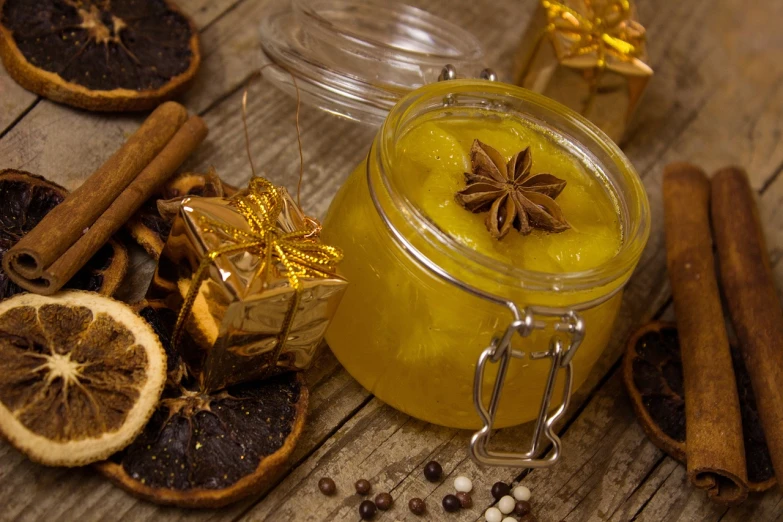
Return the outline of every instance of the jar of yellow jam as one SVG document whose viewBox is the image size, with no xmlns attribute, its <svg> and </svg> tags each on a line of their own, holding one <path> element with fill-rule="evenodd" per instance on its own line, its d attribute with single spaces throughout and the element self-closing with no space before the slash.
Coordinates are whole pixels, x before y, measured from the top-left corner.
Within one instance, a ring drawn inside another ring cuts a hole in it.
<svg viewBox="0 0 783 522">
<path fill-rule="evenodd" d="M 554 310 L 535 319 L 546 327 L 511 337 L 510 348 L 514 353 L 504 372 L 504 386 L 494 415 L 494 428 L 527 422 L 537 417 L 552 363 L 534 354 L 548 350 L 556 315 L 572 312 L 584 327 L 584 338 L 571 358 L 574 386 L 579 388 L 608 343 L 621 302 L 621 291 L 637 264 L 649 234 L 649 205 L 642 183 L 623 153 L 597 128 L 564 106 L 522 88 L 481 80 L 452 80 L 424 86 L 410 93 L 393 108 L 378 133 L 365 162 L 355 169 L 334 199 L 324 222 L 323 239 L 345 251 L 341 268 L 350 285 L 327 333 L 327 343 L 348 372 L 377 397 L 403 412 L 432 423 L 459 428 L 477 428 L 483 424 L 474 407 L 474 382 L 479 355 L 500 338 L 515 319 L 513 310 Z M 558 234 L 535 229 L 527 236 L 513 230 L 501 240 L 491 237 L 485 225 L 486 213 L 472 213 L 456 202 L 455 194 L 466 186 L 464 173 L 471 170 L 470 149 L 476 139 L 497 149 L 506 159 L 529 146 L 532 156 L 532 174 L 549 173 L 568 182 L 557 200 L 571 228 Z M 498 368 L 489 364 L 480 397 L 486 407 Z M 552 406 L 563 400 L 556 386 Z"/>
</svg>

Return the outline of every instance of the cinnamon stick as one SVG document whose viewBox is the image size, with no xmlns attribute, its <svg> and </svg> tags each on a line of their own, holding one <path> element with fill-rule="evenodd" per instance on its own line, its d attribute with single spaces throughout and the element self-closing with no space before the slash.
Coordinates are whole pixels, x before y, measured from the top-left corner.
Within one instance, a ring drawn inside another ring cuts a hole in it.
<svg viewBox="0 0 783 522">
<path fill-rule="evenodd" d="M 36 293 L 49 294 L 54 293 L 75 275 L 84 265 L 131 217 L 152 195 L 159 191 L 161 187 L 207 136 L 207 126 L 199 116 L 192 116 L 179 130 L 165 147 L 98 219 L 83 236 L 45 271 L 42 277 L 48 280 L 50 284 L 35 288 Z"/>
<path fill-rule="evenodd" d="M 761 222 L 751 186 L 744 171 L 738 168 L 726 168 L 714 175 L 712 182 L 712 216 L 722 285 L 729 311 L 750 378 L 772 463 L 778 483 L 783 483 L 783 311 L 776 289 Z"/>
<path fill-rule="evenodd" d="M 17 270 L 17 265 L 7 260 L 17 247 L 9 251 L 4 262 L 9 277 L 26 290 L 46 295 L 54 294 L 67 283 L 106 242 L 141 206 L 151 196 L 173 175 L 176 170 L 206 137 L 207 129 L 202 119 L 194 115 L 182 125 L 164 146 L 97 218 L 67 249 L 48 266 L 38 271 L 39 275 L 31 278 Z M 44 242 L 37 246 L 26 247 L 24 253 L 32 259 L 47 259 L 53 250 L 52 243 Z M 30 234 L 40 229 L 42 237 L 49 238 L 60 233 L 57 223 L 50 225 L 45 217 Z M 92 215 L 99 204 L 90 197 L 74 204 L 76 210 L 83 208 L 85 214 Z M 162 124 L 167 128 L 172 114 L 179 121 L 177 113 L 164 114 L 163 122 L 152 122 L 156 125 Z M 85 184 L 103 172 L 103 166 Z M 75 192 L 66 200 L 74 198 Z"/>
<path fill-rule="evenodd" d="M 685 402 L 687 463 L 688 476 L 695 486 L 706 490 L 713 501 L 725 504 L 736 504 L 747 498 L 748 488 L 740 407 L 715 270 L 709 214 L 710 182 L 699 168 L 689 164 L 677 163 L 666 166 L 663 184 L 667 261 L 681 343 Z"/>
<path fill-rule="evenodd" d="M 187 110 L 175 102 L 167 102 L 158 107 L 120 149 L 87 180 L 61 203 L 45 216 L 38 225 L 21 239 L 4 257 L 3 266 L 10 279 L 23 281 L 40 279 L 44 270 L 65 253 L 98 218 L 141 171 L 163 148 L 171 139 L 187 118 Z M 44 285 L 48 282 L 41 278 L 37 285 Z"/>
</svg>

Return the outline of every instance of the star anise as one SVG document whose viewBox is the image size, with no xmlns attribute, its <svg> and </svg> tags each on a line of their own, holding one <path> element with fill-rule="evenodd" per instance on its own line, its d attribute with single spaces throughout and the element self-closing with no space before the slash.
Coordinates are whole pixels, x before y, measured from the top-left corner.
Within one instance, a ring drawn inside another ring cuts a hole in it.
<svg viewBox="0 0 783 522">
<path fill-rule="evenodd" d="M 456 200 L 465 208 L 475 213 L 489 211 L 486 220 L 486 226 L 493 238 L 502 239 L 513 227 L 525 236 L 535 228 L 551 232 L 561 232 L 570 228 L 561 208 L 554 200 L 566 186 L 566 182 L 550 174 L 531 175 L 532 155 L 529 147 L 514 155 L 507 164 L 500 152 L 476 139 L 471 147 L 471 159 L 473 172 L 464 174 L 468 185 L 456 194 Z"/>
</svg>

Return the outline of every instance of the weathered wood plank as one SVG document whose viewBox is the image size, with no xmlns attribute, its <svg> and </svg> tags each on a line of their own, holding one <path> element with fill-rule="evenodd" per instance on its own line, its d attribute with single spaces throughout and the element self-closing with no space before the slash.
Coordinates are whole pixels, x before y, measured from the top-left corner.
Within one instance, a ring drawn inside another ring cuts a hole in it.
<svg viewBox="0 0 783 522">
<path fill-rule="evenodd" d="M 538 515 L 543 520 L 581 520 L 584 514 L 610 515 L 619 503 L 632 493 L 641 478 L 660 461 L 661 453 L 646 437 L 644 433 L 636 423 L 622 385 L 620 371 L 615 374 L 593 399 L 569 429 L 563 439 L 565 450 L 563 462 L 551 469 L 537 470 L 526 477 L 524 482 L 533 492 Z"/>
<path fill-rule="evenodd" d="M 24 89 L 10 78 L 4 68 L 0 67 L 0 135 L 3 135 L 6 131 L 25 111 L 29 110 L 32 105 L 37 99 L 36 95 Z"/>
<path fill-rule="evenodd" d="M 659 163 L 661 154 L 668 148 L 670 157 L 694 162 L 711 171 L 728 164 L 744 165 L 753 173 L 754 185 L 759 189 L 770 174 L 778 170 L 783 160 L 783 145 L 780 141 L 783 89 L 781 82 L 783 75 L 783 37 L 773 21 L 783 16 L 783 4 L 770 5 L 770 10 L 748 9 L 746 3 L 736 0 L 725 0 L 720 2 L 637 2 L 647 27 L 652 66 L 657 70 L 635 120 L 626 151 L 640 172 L 645 173 Z"/>
<path fill-rule="evenodd" d="M 243 0 L 187 0 L 185 1 L 175 2 L 186 15 L 190 16 L 199 30 L 203 30 Z"/>
</svg>

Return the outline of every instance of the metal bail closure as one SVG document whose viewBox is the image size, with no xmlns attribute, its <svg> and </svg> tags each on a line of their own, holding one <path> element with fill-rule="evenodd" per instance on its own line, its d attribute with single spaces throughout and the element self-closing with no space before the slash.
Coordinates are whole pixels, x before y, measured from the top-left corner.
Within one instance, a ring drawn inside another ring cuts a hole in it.
<svg viewBox="0 0 783 522">
<path fill-rule="evenodd" d="M 451 64 L 446 64 L 443 68 L 438 78 L 438 82 L 457 79 L 458 77 L 457 71 L 455 66 Z M 480 79 L 491 81 L 498 81 L 498 75 L 490 68 L 484 68 L 480 73 Z"/>
<path fill-rule="evenodd" d="M 451 64 L 446 64 L 443 68 L 438 78 L 438 82 L 448 81 L 457 79 L 458 77 L 457 71 L 455 66 Z M 480 79 L 491 81 L 498 81 L 498 76 L 491 68 L 484 68 L 480 73 Z M 448 106 L 453 105 L 454 101 L 453 94 L 449 94 L 444 97 L 444 106 Z"/>
<path fill-rule="evenodd" d="M 568 406 L 573 383 L 572 359 L 584 336 L 584 322 L 580 315 L 571 310 L 530 306 L 524 309 L 524 313 L 509 325 L 502 337 L 493 339 L 492 343 L 479 355 L 474 382 L 474 404 L 484 425 L 471 439 L 471 455 L 476 462 L 492 466 L 535 468 L 549 467 L 558 461 L 561 453 L 561 441 L 553 430 L 554 424 L 562 417 Z M 511 342 L 515 334 L 528 338 L 536 330 L 545 330 L 547 323 L 540 318 L 556 318 L 555 331 L 550 339 L 547 351 L 529 353 L 530 360 L 551 359 L 551 365 L 530 448 L 526 453 L 500 452 L 492 451 L 488 448 L 506 375 L 511 358 L 525 358 L 526 353 L 511 349 Z M 485 407 L 483 392 L 485 371 L 487 363 L 499 364 L 498 371 L 489 402 L 489 409 Z M 559 370 L 564 370 L 563 395 L 562 403 L 552 414 L 548 415 Z M 537 457 L 544 446 L 542 435 L 552 446 L 545 456 Z"/>
</svg>

